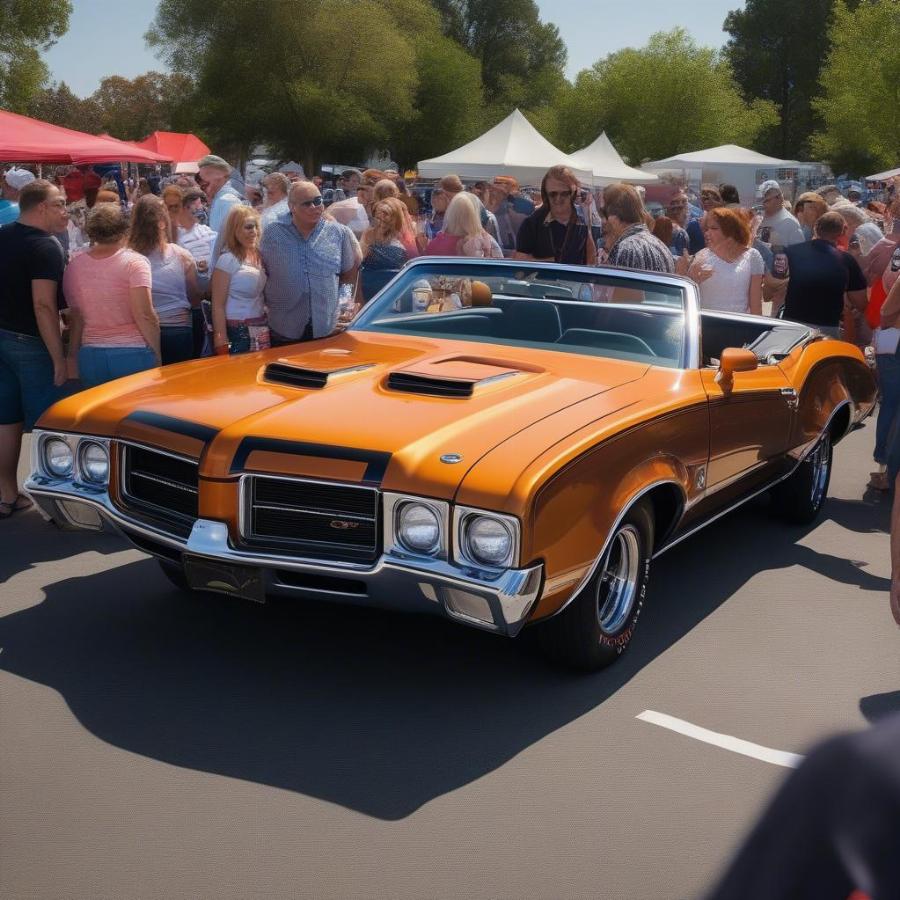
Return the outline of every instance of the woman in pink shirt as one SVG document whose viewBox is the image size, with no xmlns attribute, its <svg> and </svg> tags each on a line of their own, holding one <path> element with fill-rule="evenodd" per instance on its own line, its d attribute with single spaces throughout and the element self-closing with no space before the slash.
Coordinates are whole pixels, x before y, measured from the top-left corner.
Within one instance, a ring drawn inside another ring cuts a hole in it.
<svg viewBox="0 0 900 900">
<path fill-rule="evenodd" d="M 130 223 L 117 204 L 96 204 L 87 217 L 86 230 L 91 243 L 90 249 L 74 258 L 65 271 L 63 289 L 68 305 L 80 312 L 71 336 L 72 354 L 78 349 L 78 374 L 84 386 L 89 387 L 160 365 L 160 325 L 152 300 L 150 263 L 144 256 L 124 247 Z"/>
</svg>

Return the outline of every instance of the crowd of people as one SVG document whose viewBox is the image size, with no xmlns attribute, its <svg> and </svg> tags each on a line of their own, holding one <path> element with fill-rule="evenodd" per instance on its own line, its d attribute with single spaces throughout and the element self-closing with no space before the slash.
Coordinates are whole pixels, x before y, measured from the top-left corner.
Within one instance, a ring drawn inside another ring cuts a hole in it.
<svg viewBox="0 0 900 900">
<path fill-rule="evenodd" d="M 21 436 L 53 401 L 66 393 L 151 368 L 213 354 L 237 354 L 326 336 L 338 329 L 410 259 L 422 255 L 546 261 L 583 266 L 604 265 L 687 276 L 697 283 L 703 308 L 761 315 L 767 302 L 772 313 L 873 348 L 882 393 L 871 487 L 888 489 L 890 450 L 900 399 L 900 287 L 900 196 L 881 210 L 882 229 L 854 197 L 845 198 L 832 186 L 801 195 L 790 208 L 777 181 L 763 182 L 754 203 L 743 202 L 732 185 L 704 185 L 696 198 L 674 185 L 664 209 L 652 217 L 640 189 L 624 183 L 588 190 L 563 165 L 550 168 L 534 193 L 506 174 L 467 186 L 451 172 L 415 194 L 396 170 L 346 168 L 325 192 L 321 177 L 306 179 L 301 171 L 269 172 L 256 185 L 243 185 L 225 159 L 210 154 L 197 162 L 198 174 L 163 177 L 157 172 L 126 182 L 119 172 L 69 167 L 49 181 L 20 166 L 3 173 L 0 206 L 0 518 L 28 505 L 15 478 Z"/>
</svg>

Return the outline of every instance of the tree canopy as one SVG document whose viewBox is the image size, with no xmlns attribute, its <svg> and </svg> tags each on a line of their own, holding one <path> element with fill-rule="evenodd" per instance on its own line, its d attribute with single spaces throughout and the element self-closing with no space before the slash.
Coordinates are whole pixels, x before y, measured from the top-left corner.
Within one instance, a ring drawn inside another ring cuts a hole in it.
<svg viewBox="0 0 900 900">
<path fill-rule="evenodd" d="M 29 0 L 29 2 L 0 2 L 0 107 L 22 113 L 26 112 L 30 102 L 46 81 L 49 72 L 38 51 L 47 49 L 66 32 L 72 8 L 70 0 Z"/>
<path fill-rule="evenodd" d="M 782 159 L 802 159 L 809 155 L 811 137 L 819 123 L 812 100 L 817 96 L 820 71 L 829 45 L 820 38 L 831 17 L 836 0 L 747 0 L 744 8 L 729 13 L 723 27 L 730 37 L 724 50 L 745 97 L 772 101 L 779 108 L 780 120 L 761 134 L 757 149 Z M 856 7 L 860 0 L 851 0 L 850 6 Z"/>
<path fill-rule="evenodd" d="M 865 174 L 895 166 L 898 158 L 897 137 L 900 132 L 900 4 L 895 0 L 870 0 L 853 8 L 842 0 L 837 1 L 826 44 L 830 48 L 821 75 L 822 96 L 813 103 L 825 127 L 813 137 L 813 151 L 830 161 L 835 171 L 847 170 Z"/>
<path fill-rule="evenodd" d="M 756 100 L 748 104 L 742 98 L 728 62 L 712 49 L 698 46 L 683 29 L 654 34 L 644 48 L 616 51 L 579 74 L 572 90 L 565 93 L 560 106 L 558 127 L 563 149 L 570 152 L 592 142 L 605 129 L 616 146 L 635 166 L 645 159 L 659 159 L 685 151 L 727 143 L 751 145 L 762 130 L 777 123 L 777 113 L 771 101 Z"/>
</svg>

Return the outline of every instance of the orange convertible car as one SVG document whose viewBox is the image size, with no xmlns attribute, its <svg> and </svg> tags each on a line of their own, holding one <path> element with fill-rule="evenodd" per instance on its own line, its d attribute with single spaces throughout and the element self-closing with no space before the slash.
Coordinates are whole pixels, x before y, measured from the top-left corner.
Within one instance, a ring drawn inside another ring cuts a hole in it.
<svg viewBox="0 0 900 900">
<path fill-rule="evenodd" d="M 342 332 L 326 339 L 247 355 L 199 360 L 130 376 L 68 398 L 47 411 L 33 437 L 34 466 L 27 488 L 46 515 L 64 527 L 117 527 L 181 586 L 262 599 L 268 593 L 442 613 L 460 622 L 514 637 L 527 624 L 548 648 L 571 665 L 597 669 L 626 649 L 645 600 L 653 557 L 762 491 L 772 491 L 775 509 L 792 520 L 811 521 L 825 502 L 834 446 L 873 407 L 876 386 L 859 350 L 802 325 L 773 319 L 701 311 L 693 282 L 654 274 L 507 261 L 425 258 L 407 265 Z"/>
</svg>

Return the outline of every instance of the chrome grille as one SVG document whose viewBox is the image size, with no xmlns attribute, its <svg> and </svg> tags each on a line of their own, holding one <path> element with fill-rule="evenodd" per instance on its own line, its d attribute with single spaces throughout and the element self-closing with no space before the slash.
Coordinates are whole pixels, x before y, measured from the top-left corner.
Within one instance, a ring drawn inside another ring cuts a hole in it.
<svg viewBox="0 0 900 900">
<path fill-rule="evenodd" d="M 130 444 L 122 444 L 119 449 L 122 456 L 121 501 L 130 513 L 154 526 L 184 537 L 189 535 L 194 522 L 198 517 L 198 464 L 193 461 Z"/>
<path fill-rule="evenodd" d="M 327 482 L 254 476 L 247 476 L 244 487 L 245 515 L 243 529 L 244 542 L 252 547 L 299 555 L 312 559 L 339 560 L 364 564 L 374 562 L 379 553 L 379 492 L 374 488 Z"/>
</svg>

